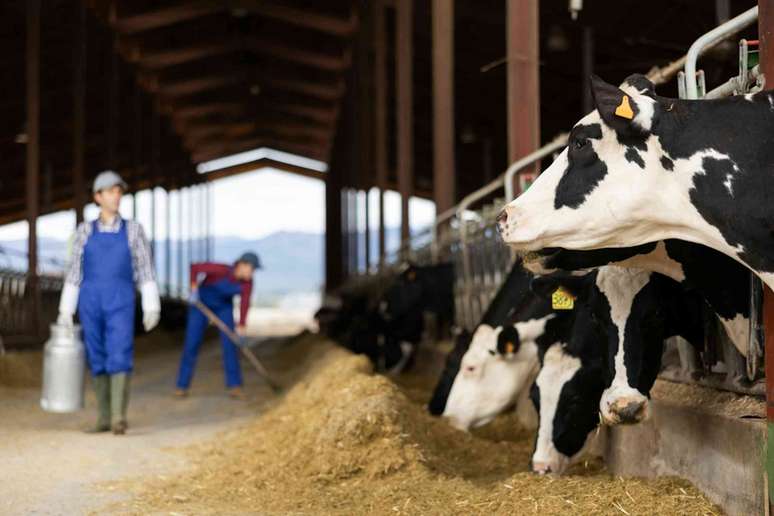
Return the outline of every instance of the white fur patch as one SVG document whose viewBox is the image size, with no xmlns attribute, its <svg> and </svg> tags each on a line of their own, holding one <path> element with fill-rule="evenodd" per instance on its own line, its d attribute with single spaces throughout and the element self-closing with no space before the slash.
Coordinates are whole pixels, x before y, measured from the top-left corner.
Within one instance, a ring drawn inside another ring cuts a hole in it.
<svg viewBox="0 0 774 516">
<path fill-rule="evenodd" d="M 536 342 L 522 336 L 520 325 L 526 325 L 525 330 L 532 331 L 545 327 L 545 323 L 551 316 L 540 319 L 528 321 L 515 325 L 520 334 L 520 344 L 518 352 L 506 358 L 496 353 L 497 339 L 503 328 L 493 328 L 488 325 L 480 325 L 474 333 L 469 349 L 462 358 L 460 370 L 455 379 L 449 394 L 443 416 L 449 419 L 452 425 L 463 430 L 483 425 L 489 422 L 517 399 L 522 391 L 535 379 L 539 365 Z"/>
<path fill-rule="evenodd" d="M 625 365 L 625 325 L 631 313 L 634 298 L 650 280 L 651 272 L 612 266 L 607 266 L 599 269 L 596 282 L 598 288 L 607 299 L 611 310 L 610 316 L 618 332 L 618 347 L 614 360 L 615 374 L 611 385 L 605 392 L 607 396 L 603 395 L 601 407 L 605 404 L 609 405 L 611 397 L 617 397 L 636 389 L 628 384 L 627 371 Z"/>
<path fill-rule="evenodd" d="M 536 382 L 539 389 L 540 401 L 538 432 L 535 451 L 532 458 L 533 464 L 547 466 L 551 472 L 560 474 L 571 464 L 572 460 L 583 452 L 583 449 L 573 457 L 567 457 L 557 450 L 553 441 L 553 423 L 563 386 L 572 379 L 575 374 L 581 367 L 580 359 L 567 354 L 562 349 L 563 343 L 557 343 L 549 347 L 545 354 L 542 367 L 537 376 Z"/>
<path fill-rule="evenodd" d="M 734 319 L 725 319 L 719 316 L 718 317 L 732 343 L 742 356 L 747 356 L 749 341 L 749 318 L 745 317 L 741 314 L 737 314 Z"/>
</svg>

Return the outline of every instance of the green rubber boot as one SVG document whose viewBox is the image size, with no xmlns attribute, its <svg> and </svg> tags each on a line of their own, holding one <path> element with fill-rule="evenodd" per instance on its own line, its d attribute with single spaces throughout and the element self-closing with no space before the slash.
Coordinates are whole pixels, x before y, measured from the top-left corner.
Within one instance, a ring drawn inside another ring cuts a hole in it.
<svg viewBox="0 0 774 516">
<path fill-rule="evenodd" d="M 92 377 L 92 382 L 94 387 L 97 403 L 98 417 L 96 425 L 86 430 L 86 433 L 98 433 L 110 431 L 111 427 L 111 407 L 110 378 L 105 374 Z"/>
<path fill-rule="evenodd" d="M 118 373 L 110 376 L 111 414 L 111 421 L 113 434 L 118 435 L 124 435 L 128 427 L 126 415 L 128 406 L 129 396 L 129 379 L 130 377 L 128 373 Z"/>
</svg>

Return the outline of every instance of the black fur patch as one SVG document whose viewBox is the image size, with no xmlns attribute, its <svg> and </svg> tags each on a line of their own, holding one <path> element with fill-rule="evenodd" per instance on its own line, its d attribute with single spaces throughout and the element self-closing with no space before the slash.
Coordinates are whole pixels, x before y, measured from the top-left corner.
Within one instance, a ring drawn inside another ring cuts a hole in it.
<svg viewBox="0 0 774 516">
<path fill-rule="evenodd" d="M 570 134 L 568 152 L 568 166 L 558 184 L 555 195 L 554 206 L 557 210 L 565 206 L 576 209 L 582 205 L 589 193 L 593 191 L 599 183 L 607 174 L 607 165 L 601 160 L 594 150 L 590 141 L 580 148 L 576 144 L 591 139 L 598 139 L 602 137 L 600 124 L 577 125 Z"/>
<path fill-rule="evenodd" d="M 638 151 L 633 147 L 628 147 L 625 154 L 625 158 L 630 162 L 637 164 L 640 168 L 645 169 L 645 163 L 642 157 Z"/>
</svg>

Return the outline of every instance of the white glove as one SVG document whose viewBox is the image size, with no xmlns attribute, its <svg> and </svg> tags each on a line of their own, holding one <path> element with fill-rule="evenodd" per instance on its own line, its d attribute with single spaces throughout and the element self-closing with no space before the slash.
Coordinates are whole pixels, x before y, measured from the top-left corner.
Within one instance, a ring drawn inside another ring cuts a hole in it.
<svg viewBox="0 0 774 516">
<path fill-rule="evenodd" d="M 159 292 L 155 281 L 149 281 L 142 284 L 140 288 L 143 317 L 143 324 L 145 331 L 149 331 L 155 327 L 159 322 L 161 309 Z"/>
<path fill-rule="evenodd" d="M 68 327 L 73 327 L 73 315 L 60 311 L 57 320 L 57 325 Z"/>
<path fill-rule="evenodd" d="M 73 316 L 77 308 L 79 293 L 79 287 L 71 283 L 65 282 L 61 293 L 59 307 L 60 319 L 65 320 L 61 318 L 64 314 L 69 316 L 70 325 L 72 323 Z"/>
<path fill-rule="evenodd" d="M 158 325 L 160 318 L 160 311 L 149 311 L 143 313 L 143 325 L 146 332 L 150 331 Z"/>
</svg>

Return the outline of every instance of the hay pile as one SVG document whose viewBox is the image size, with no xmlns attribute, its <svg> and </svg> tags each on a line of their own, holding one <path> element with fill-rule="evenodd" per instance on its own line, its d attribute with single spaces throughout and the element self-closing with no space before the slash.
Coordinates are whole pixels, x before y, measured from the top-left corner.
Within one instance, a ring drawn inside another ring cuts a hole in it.
<svg viewBox="0 0 774 516">
<path fill-rule="evenodd" d="M 244 513 L 367 514 L 710 514 L 720 513 L 686 482 L 665 478 L 654 480 L 617 479 L 605 474 L 598 463 L 577 466 L 571 475 L 562 478 L 538 477 L 526 471 L 533 440 L 524 433 L 511 432 L 519 438 L 495 441 L 460 432 L 426 413 L 420 403 L 410 401 L 392 381 L 372 373 L 368 360 L 318 342 L 315 355 L 319 355 L 303 377 L 277 405 L 243 429 L 225 435 L 217 442 L 191 450 L 196 467 L 178 478 L 154 478 L 140 487 L 134 500 L 112 510 L 143 514 L 162 511 L 184 514 Z M 420 384 L 415 382 L 412 399 Z M 494 434 L 504 433 L 501 426 Z"/>
</svg>

